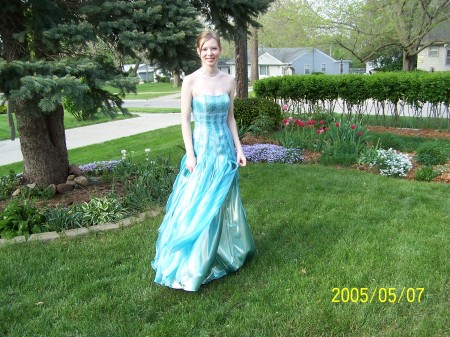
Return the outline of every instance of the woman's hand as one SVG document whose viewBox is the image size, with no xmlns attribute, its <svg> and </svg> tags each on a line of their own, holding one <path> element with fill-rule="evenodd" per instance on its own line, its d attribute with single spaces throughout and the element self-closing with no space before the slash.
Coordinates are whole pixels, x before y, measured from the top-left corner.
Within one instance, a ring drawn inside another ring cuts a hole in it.
<svg viewBox="0 0 450 337">
<path fill-rule="evenodd" d="M 246 158 L 243 153 L 244 152 L 239 151 L 238 153 L 237 151 L 237 161 L 240 167 L 241 166 L 246 166 Z"/>
<path fill-rule="evenodd" d="M 186 167 L 190 173 L 192 173 L 197 164 L 196 157 L 194 156 L 187 156 L 186 161 Z"/>
</svg>

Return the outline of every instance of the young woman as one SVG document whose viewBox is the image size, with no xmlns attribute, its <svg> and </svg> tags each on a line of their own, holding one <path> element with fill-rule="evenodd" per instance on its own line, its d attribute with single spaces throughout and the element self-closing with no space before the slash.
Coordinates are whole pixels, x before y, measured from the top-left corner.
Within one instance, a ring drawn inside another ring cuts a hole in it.
<svg viewBox="0 0 450 337">
<path fill-rule="evenodd" d="M 201 285 L 235 271 L 254 253 L 255 245 L 240 198 L 238 183 L 238 166 L 246 166 L 246 161 L 238 135 L 233 109 L 235 86 L 233 77 L 220 71 L 217 65 L 222 48 L 219 37 L 211 32 L 204 32 L 197 38 L 197 50 L 202 64 L 201 68 L 184 78 L 181 95 L 182 132 L 186 153 L 182 160 L 180 170 L 167 203 L 165 217 L 159 229 L 159 235 L 156 245 L 156 255 L 151 265 L 156 271 L 155 282 L 169 287 L 191 291 L 197 291 Z M 191 113 L 194 117 L 195 127 L 191 132 Z"/>
</svg>

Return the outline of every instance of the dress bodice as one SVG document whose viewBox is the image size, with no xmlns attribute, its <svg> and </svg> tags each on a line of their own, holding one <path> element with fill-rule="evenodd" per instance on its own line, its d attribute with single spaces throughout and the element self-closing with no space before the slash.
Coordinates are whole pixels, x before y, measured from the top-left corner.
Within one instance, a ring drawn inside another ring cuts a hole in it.
<svg viewBox="0 0 450 337">
<path fill-rule="evenodd" d="M 228 115 L 228 111 L 230 99 L 228 94 L 223 94 L 219 95 L 207 95 L 197 96 L 193 97 L 192 102 L 192 109 L 196 125 L 201 124 L 220 124 L 225 123 Z"/>
<path fill-rule="evenodd" d="M 197 157 L 197 161 L 202 159 L 202 155 L 213 156 L 226 155 L 229 160 L 236 160 L 233 140 L 227 123 L 230 98 L 228 94 L 222 94 L 220 95 L 209 95 L 195 96 L 192 100 L 192 108 L 195 124 L 193 135 L 194 149 Z"/>
</svg>

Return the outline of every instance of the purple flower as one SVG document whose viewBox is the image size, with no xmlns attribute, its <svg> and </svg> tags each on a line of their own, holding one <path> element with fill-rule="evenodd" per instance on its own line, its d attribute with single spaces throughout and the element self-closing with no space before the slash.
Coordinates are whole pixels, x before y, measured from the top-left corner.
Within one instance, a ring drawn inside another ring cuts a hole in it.
<svg viewBox="0 0 450 337">
<path fill-rule="evenodd" d="M 120 164 L 121 161 L 115 160 L 111 160 L 113 161 L 101 161 L 87 164 L 78 166 L 83 173 L 89 173 L 97 171 L 104 171 L 102 170 L 110 171 L 115 167 Z"/>
<path fill-rule="evenodd" d="M 282 146 L 271 144 L 256 144 L 252 145 L 243 145 L 243 151 L 245 156 L 249 162 L 261 162 L 276 163 L 274 162 L 291 164 L 305 161 L 304 160 L 301 150 L 294 148 L 285 148 Z"/>
</svg>

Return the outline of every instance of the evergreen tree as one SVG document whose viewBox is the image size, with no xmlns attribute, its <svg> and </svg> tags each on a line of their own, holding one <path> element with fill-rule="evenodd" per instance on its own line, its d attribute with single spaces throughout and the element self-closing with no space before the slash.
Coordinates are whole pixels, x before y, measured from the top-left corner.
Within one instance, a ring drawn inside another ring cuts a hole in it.
<svg viewBox="0 0 450 337">
<path fill-rule="evenodd" d="M 127 92 L 134 91 L 137 80 L 121 72 L 121 64 L 126 56 L 138 59 L 141 55 L 165 68 L 180 71 L 197 57 L 193 46 L 200 26 L 196 18 L 197 14 L 187 0 L 150 0 L 128 1 L 88 0 L 3 0 L 0 9 L 0 89 L 8 101 L 9 109 L 15 113 L 20 134 L 21 148 L 24 160 L 24 179 L 42 186 L 52 183 L 60 183 L 66 180 L 68 169 L 68 160 L 64 128 L 62 98 L 67 98 L 79 109 L 83 109 L 90 114 L 101 112 L 112 114 L 117 107 L 123 111 L 121 98 Z M 106 84 L 120 89 L 119 95 L 114 95 L 104 90 Z M 105 45 L 109 52 L 105 53 Z"/>
</svg>

